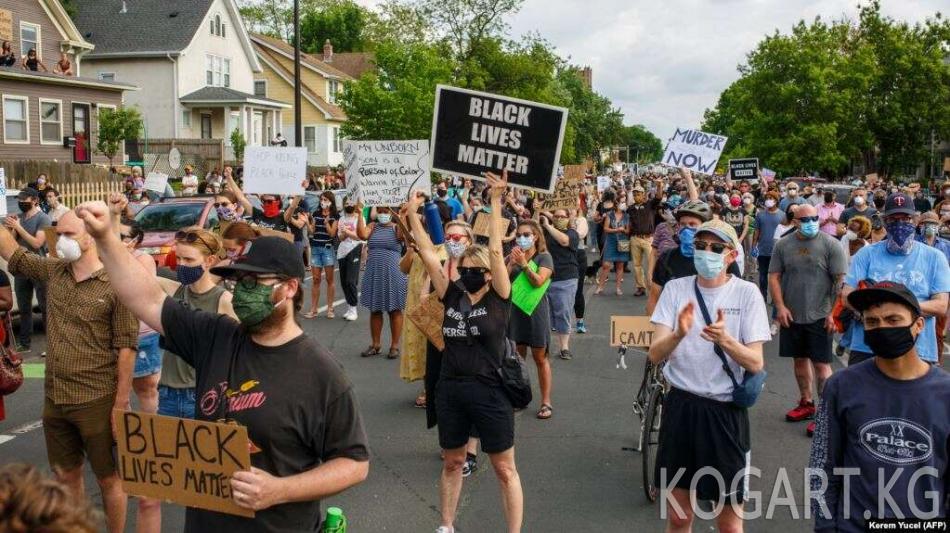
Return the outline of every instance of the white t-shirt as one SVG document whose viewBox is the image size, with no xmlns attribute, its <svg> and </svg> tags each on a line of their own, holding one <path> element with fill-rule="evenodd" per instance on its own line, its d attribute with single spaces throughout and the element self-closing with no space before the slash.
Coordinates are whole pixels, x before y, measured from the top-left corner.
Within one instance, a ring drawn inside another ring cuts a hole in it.
<svg viewBox="0 0 950 533">
<path fill-rule="evenodd" d="M 670 384 L 679 389 L 701 396 L 725 402 L 732 401 L 733 384 L 722 368 L 722 364 L 715 352 L 713 344 L 701 338 L 701 333 L 706 324 L 695 296 L 694 287 L 695 275 L 670 281 L 665 285 L 651 320 L 655 324 L 662 325 L 676 330 L 679 311 L 690 301 L 694 302 L 695 310 L 693 327 L 668 358 L 663 372 Z M 699 287 L 712 321 L 716 320 L 718 309 L 723 308 L 726 316 L 726 327 L 730 334 L 742 344 L 770 341 L 769 320 L 764 301 L 758 288 L 755 284 L 733 276 L 725 285 L 712 289 Z M 744 370 L 726 354 L 727 360 L 738 382 L 743 382 Z"/>
</svg>

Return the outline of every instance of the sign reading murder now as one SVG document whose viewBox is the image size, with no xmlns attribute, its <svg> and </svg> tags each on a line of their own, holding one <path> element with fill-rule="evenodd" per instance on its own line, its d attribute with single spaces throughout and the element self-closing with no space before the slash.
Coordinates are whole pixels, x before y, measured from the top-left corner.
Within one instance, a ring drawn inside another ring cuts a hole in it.
<svg viewBox="0 0 950 533">
<path fill-rule="evenodd" d="M 741 180 L 756 179 L 758 174 L 759 162 L 758 158 L 749 158 L 745 159 L 729 159 L 729 167 L 731 175 L 731 179 L 736 180 Z"/>
<path fill-rule="evenodd" d="M 568 109 L 503 96 L 438 85 L 436 93 L 432 132 L 432 170 L 451 175 L 461 175 L 484 180 L 483 173 L 488 172 L 499 174 L 507 168 L 509 185 L 545 192 L 553 191 L 568 114 Z"/>
<path fill-rule="evenodd" d="M 118 453 L 118 467 L 124 490 L 130 494 L 175 502 L 182 505 L 248 517 L 254 517 L 254 511 L 235 505 L 231 492 L 230 479 L 235 471 L 250 470 L 250 456 L 247 430 L 243 426 L 216 423 L 119 410 L 114 410 Z"/>
<path fill-rule="evenodd" d="M 616 347 L 624 344 L 633 347 L 649 347 L 652 343 L 655 331 L 655 327 L 651 322 L 649 316 L 611 316 L 610 339 L 610 346 Z"/>
<path fill-rule="evenodd" d="M 248 146 L 245 151 L 243 178 L 243 192 L 248 193 L 285 195 L 304 195 L 304 187 L 302 183 L 306 176 L 307 156 L 307 149 L 303 147 L 278 147 Z"/>
<path fill-rule="evenodd" d="M 701 131 L 689 129 L 683 130 L 677 128 L 675 134 L 669 139 L 661 163 L 671 166 L 690 169 L 695 172 L 711 175 L 714 171 L 726 143 L 728 137 L 705 133 Z"/>
<path fill-rule="evenodd" d="M 351 198 L 361 198 L 366 206 L 398 206 L 407 201 L 411 192 L 416 191 L 429 192 L 431 188 L 430 173 L 429 140 L 399 140 L 397 141 L 343 141 L 343 147 L 346 172 L 347 196 Z"/>
</svg>

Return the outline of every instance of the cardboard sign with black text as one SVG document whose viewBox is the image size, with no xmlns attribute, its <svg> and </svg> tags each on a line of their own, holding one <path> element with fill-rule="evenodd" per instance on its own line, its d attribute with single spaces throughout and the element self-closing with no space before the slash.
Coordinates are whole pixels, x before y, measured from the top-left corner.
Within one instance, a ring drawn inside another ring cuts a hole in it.
<svg viewBox="0 0 950 533">
<path fill-rule="evenodd" d="M 669 140 L 665 149 L 662 163 L 670 166 L 689 169 L 694 172 L 710 175 L 714 173 L 719 159 L 727 141 L 727 137 L 703 132 L 698 130 L 677 128 L 674 134 Z"/>
<path fill-rule="evenodd" d="M 251 469 L 247 428 L 241 426 L 118 410 L 114 410 L 118 455 L 118 472 L 126 493 L 174 502 L 182 505 L 248 517 L 254 517 L 254 511 L 235 505 L 231 491 L 230 480 L 234 472 Z"/>
<path fill-rule="evenodd" d="M 758 158 L 748 158 L 744 159 L 729 159 L 729 166 L 731 179 L 736 180 L 748 180 L 757 178 L 759 167 L 759 162 Z"/>
<path fill-rule="evenodd" d="M 610 335 L 610 346 L 617 346 L 626 345 L 632 347 L 648 348 L 652 344 L 655 331 L 655 327 L 651 322 L 649 316 L 611 316 Z"/>
<path fill-rule="evenodd" d="M 554 186 L 568 113 L 568 109 L 498 95 L 439 85 L 436 93 L 432 132 L 432 171 L 484 180 L 482 173 L 491 172 L 499 174 L 507 168 L 509 183 L 514 186 L 550 193 Z"/>
</svg>

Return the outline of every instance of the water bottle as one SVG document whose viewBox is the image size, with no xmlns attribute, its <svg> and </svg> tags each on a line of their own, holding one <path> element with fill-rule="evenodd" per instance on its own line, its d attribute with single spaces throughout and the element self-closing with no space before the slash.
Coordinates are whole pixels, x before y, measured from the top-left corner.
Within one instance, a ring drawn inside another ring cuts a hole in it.
<svg viewBox="0 0 950 533">
<path fill-rule="evenodd" d="M 431 199 L 427 199 L 424 208 L 424 215 L 429 236 L 434 245 L 441 245 L 444 241 L 444 235 L 442 221 L 438 207 Z"/>
<path fill-rule="evenodd" d="M 328 507 L 326 516 L 321 533 L 346 533 L 347 525 L 346 519 L 341 509 L 337 507 Z"/>
</svg>

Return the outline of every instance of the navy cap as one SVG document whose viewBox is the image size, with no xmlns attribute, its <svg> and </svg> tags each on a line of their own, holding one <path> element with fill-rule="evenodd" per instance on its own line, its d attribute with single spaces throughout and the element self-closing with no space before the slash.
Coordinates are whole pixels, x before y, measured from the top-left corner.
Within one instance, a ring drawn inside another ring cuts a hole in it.
<svg viewBox="0 0 950 533">
<path fill-rule="evenodd" d="M 913 200 L 909 195 L 902 193 L 896 193 L 889 196 L 886 200 L 884 211 L 884 218 L 896 214 L 906 214 L 912 216 L 916 215 L 917 211 Z"/>
</svg>

